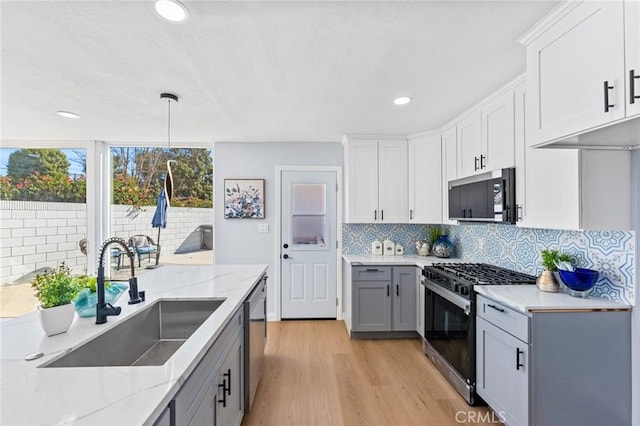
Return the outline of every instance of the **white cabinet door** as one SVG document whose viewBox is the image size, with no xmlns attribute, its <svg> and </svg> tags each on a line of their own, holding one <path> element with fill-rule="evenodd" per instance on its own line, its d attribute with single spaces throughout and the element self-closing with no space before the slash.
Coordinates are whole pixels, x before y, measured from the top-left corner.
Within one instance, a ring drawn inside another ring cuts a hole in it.
<svg viewBox="0 0 640 426">
<path fill-rule="evenodd" d="M 626 101 L 626 116 L 629 117 L 640 115 L 640 1 L 625 1 L 625 63 L 626 67 L 625 71 L 627 100 Z M 632 83 L 632 76 L 634 77 Z"/>
<path fill-rule="evenodd" d="M 456 180 L 458 177 L 458 164 L 457 159 L 458 155 L 457 150 L 457 129 L 455 126 L 445 130 L 442 134 L 442 147 L 444 160 L 442 163 L 444 166 L 444 185 L 446 186 L 449 181 Z"/>
<path fill-rule="evenodd" d="M 407 142 L 401 140 L 397 141 L 378 141 L 378 221 L 388 223 L 402 223 L 408 221 L 408 181 L 407 158 Z"/>
<path fill-rule="evenodd" d="M 482 123 L 482 142 L 483 150 L 480 163 L 481 169 L 485 171 L 491 171 L 515 166 L 514 141 L 514 92 L 510 90 L 485 106 L 481 109 Z"/>
<path fill-rule="evenodd" d="M 508 425 L 529 425 L 529 349 L 528 345 L 497 327 L 481 318 L 477 317 L 476 331 L 477 345 L 476 370 L 476 391 Z"/>
<path fill-rule="evenodd" d="M 528 149 L 525 138 L 525 122 L 526 100 L 526 81 L 516 87 L 514 91 L 514 128 L 515 134 L 514 138 L 515 142 L 514 150 L 515 158 L 516 186 L 516 220 L 517 224 L 525 219 L 526 215 L 526 207 L 525 203 L 526 195 L 526 154 Z"/>
<path fill-rule="evenodd" d="M 362 140 L 354 140 L 348 142 L 348 175 L 347 190 L 348 194 L 347 207 L 346 222 L 351 223 L 370 223 L 375 221 L 378 217 L 378 147 L 376 141 Z"/>
<path fill-rule="evenodd" d="M 440 135 L 436 134 L 411 140 L 408 143 L 409 183 L 409 221 L 413 223 L 440 223 L 442 219 L 442 174 L 441 151 Z"/>
<path fill-rule="evenodd" d="M 532 146 L 598 126 L 625 117 L 624 100 L 624 46 L 623 3 L 619 1 L 580 3 L 564 16 L 562 20 L 527 45 L 528 100 L 533 119 L 529 125 L 528 145 Z M 608 98 L 609 107 L 605 107 L 605 93 Z M 605 89 L 605 82 L 611 88 Z"/>
<path fill-rule="evenodd" d="M 481 169 L 480 165 L 481 155 L 483 155 L 482 144 L 481 119 L 480 111 L 473 113 L 461 121 L 457 125 L 457 131 L 458 177 L 466 177 L 478 173 Z"/>
<path fill-rule="evenodd" d="M 448 191 L 449 187 L 448 182 L 458 178 L 457 137 L 457 129 L 455 125 L 442 133 L 441 141 L 442 147 L 442 163 L 443 167 L 442 174 L 442 224 L 456 224 L 456 221 L 449 220 L 449 211 L 448 207 L 449 203 L 448 198 Z"/>
</svg>

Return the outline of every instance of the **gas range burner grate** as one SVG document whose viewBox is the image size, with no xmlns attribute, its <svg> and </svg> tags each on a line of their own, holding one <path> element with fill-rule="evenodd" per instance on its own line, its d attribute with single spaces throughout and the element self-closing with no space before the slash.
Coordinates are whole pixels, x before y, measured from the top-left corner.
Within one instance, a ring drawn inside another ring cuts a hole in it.
<svg viewBox="0 0 640 426">
<path fill-rule="evenodd" d="M 488 264 L 478 263 L 434 263 L 432 267 L 454 275 L 473 284 L 488 285 L 502 285 L 525 284 L 535 284 L 536 277 Z"/>
</svg>

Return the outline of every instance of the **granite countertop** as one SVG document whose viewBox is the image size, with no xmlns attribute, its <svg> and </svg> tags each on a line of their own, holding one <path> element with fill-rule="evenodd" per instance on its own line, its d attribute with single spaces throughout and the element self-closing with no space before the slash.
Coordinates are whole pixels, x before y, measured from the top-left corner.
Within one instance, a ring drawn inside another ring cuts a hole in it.
<svg viewBox="0 0 640 426">
<path fill-rule="evenodd" d="M 475 285 L 474 290 L 479 294 L 511 307 L 516 310 L 524 313 L 540 311 L 588 310 L 630 310 L 632 306 L 595 297 L 586 298 L 586 299 L 574 297 L 565 292 L 552 293 L 540 291 L 536 285 Z"/>
<path fill-rule="evenodd" d="M 436 263 L 445 263 L 460 262 L 461 260 L 457 258 L 441 258 L 433 256 L 404 255 L 402 256 L 385 256 L 381 255 L 377 256 L 371 255 L 357 255 L 343 254 L 342 256 L 344 260 L 353 266 L 364 265 L 395 265 L 402 266 L 400 265 L 416 266 L 421 268 Z"/>
<path fill-rule="evenodd" d="M 59 424 L 63 423 L 100 425 L 104 424 L 133 425 L 152 424 L 193 370 L 228 322 L 233 313 L 238 309 L 267 269 L 267 265 L 237 265 L 191 266 L 166 265 L 155 270 L 146 272 L 138 277 L 139 288 L 146 291 L 146 302 L 136 305 L 128 305 L 126 293 L 114 304 L 123 308 L 119 316 L 109 316 L 107 324 L 95 325 L 95 318 L 75 318 L 69 332 L 47 338 L 42 329 L 36 312 L 0 323 L 0 406 L 0 424 L 7 425 Z M 157 299 L 173 298 L 218 297 L 227 299 L 176 352 L 163 366 L 127 367 L 37 368 L 69 349 L 79 345 L 129 317 Z M 25 355 L 43 351 L 46 356 L 34 361 L 24 361 Z"/>
</svg>

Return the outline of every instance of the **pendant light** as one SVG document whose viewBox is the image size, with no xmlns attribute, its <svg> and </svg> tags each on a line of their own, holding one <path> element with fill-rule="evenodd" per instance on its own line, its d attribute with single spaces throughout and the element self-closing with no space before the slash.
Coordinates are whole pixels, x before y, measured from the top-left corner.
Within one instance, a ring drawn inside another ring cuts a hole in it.
<svg viewBox="0 0 640 426">
<path fill-rule="evenodd" d="M 164 188 L 168 207 L 170 205 L 173 194 L 173 179 L 170 164 L 175 160 L 167 160 L 167 172 L 164 183 Z M 173 101 L 178 102 L 178 96 L 170 93 L 161 93 L 160 96 L 161 99 L 167 99 L 168 107 L 168 118 L 167 131 L 168 149 L 171 150 L 171 102 Z"/>
</svg>

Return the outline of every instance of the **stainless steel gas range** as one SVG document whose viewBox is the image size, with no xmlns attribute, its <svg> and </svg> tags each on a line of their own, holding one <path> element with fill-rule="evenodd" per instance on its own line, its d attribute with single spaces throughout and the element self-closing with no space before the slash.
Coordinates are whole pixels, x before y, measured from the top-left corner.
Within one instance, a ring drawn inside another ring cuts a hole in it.
<svg viewBox="0 0 640 426">
<path fill-rule="evenodd" d="M 498 285 L 535 284 L 535 277 L 488 264 L 470 263 L 438 263 L 423 268 L 421 284 L 425 286 L 425 332 L 423 342 L 424 352 L 470 405 L 475 405 L 478 401 L 475 391 L 476 375 L 475 367 L 476 359 L 475 317 L 476 311 L 473 285 Z"/>
</svg>

